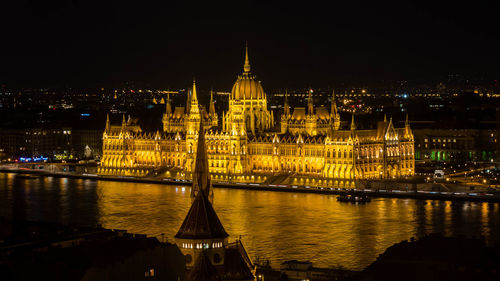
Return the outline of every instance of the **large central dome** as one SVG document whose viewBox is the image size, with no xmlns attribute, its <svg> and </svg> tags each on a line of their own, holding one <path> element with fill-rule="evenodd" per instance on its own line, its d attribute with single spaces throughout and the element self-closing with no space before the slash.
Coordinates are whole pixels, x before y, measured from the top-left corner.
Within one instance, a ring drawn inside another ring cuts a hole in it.
<svg viewBox="0 0 500 281">
<path fill-rule="evenodd" d="M 248 57 L 248 51 L 246 48 L 246 54 L 244 67 L 244 71 L 242 75 L 239 75 L 237 80 L 233 86 L 230 98 L 234 100 L 247 99 L 264 99 L 265 97 L 264 91 L 260 83 L 256 79 L 255 81 L 255 76 L 250 73 L 250 65 Z"/>
<path fill-rule="evenodd" d="M 260 83 L 255 80 L 255 76 L 244 73 L 244 74 L 239 76 L 238 79 L 233 86 L 231 93 L 231 98 L 236 100 L 241 99 L 264 99 L 264 92 L 262 87 Z"/>
</svg>

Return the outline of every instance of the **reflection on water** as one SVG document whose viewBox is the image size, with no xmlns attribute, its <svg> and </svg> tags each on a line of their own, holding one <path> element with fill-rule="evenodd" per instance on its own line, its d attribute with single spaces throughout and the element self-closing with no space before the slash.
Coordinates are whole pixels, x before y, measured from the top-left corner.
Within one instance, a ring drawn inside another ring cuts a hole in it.
<svg viewBox="0 0 500 281">
<path fill-rule="evenodd" d="M 260 257 L 269 258 L 273 264 L 289 259 L 310 260 L 319 266 L 342 265 L 351 269 L 361 269 L 370 263 L 389 246 L 402 240 L 432 232 L 439 232 L 449 235 L 482 235 L 491 242 L 500 240 L 500 216 L 498 204 L 478 203 L 456 203 L 445 201 L 420 201 L 405 199 L 375 199 L 367 205 L 354 205 L 336 202 L 335 196 L 325 195 L 222 189 L 215 189 L 214 206 L 224 226 L 233 239 L 241 236 L 249 253 L 253 258 Z M 52 178 L 19 179 L 13 174 L 0 174 L 0 216 L 78 224 L 101 224 L 107 228 L 127 230 L 134 233 L 142 233 L 159 237 L 164 233 L 171 241 L 190 207 L 190 187 L 147 184 Z"/>
</svg>

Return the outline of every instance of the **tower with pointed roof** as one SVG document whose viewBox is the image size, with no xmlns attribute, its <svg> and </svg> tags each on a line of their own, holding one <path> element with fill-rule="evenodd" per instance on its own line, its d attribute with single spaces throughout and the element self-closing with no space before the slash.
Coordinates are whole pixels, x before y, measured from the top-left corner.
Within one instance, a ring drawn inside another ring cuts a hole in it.
<svg viewBox="0 0 500 281">
<path fill-rule="evenodd" d="M 200 122 L 200 126 L 198 132 L 198 143 L 195 172 L 193 173 L 192 196 L 194 199 L 190 208 L 184 220 L 175 237 L 177 243 L 186 258 L 186 266 L 190 272 L 188 276 L 193 276 L 204 272 L 204 269 L 211 271 L 210 275 L 215 276 L 221 276 L 223 280 L 252 280 L 253 276 L 246 261 L 242 253 L 246 253 L 240 241 L 233 245 L 228 244 L 228 235 L 218 217 L 209 198 L 212 192 L 205 140 L 203 122 Z"/>
<path fill-rule="evenodd" d="M 200 108 L 198 102 L 196 84 L 195 80 L 193 80 L 193 85 L 189 101 L 189 107 L 188 112 L 185 118 L 184 117 L 186 132 L 186 140 L 187 156 L 186 172 L 191 173 L 194 169 L 194 163 L 196 152 L 195 148 L 196 144 L 196 138 L 198 134 L 198 129 L 201 123 L 201 119 Z"/>
<path fill-rule="evenodd" d="M 199 192 L 203 192 L 207 196 L 210 198 L 213 197 L 212 185 L 209 174 L 209 168 L 206 148 L 205 141 L 205 132 L 203 122 L 200 122 L 199 125 L 197 145 L 195 167 L 192 177 L 192 182 L 191 197 L 194 198 L 198 195 Z"/>
<path fill-rule="evenodd" d="M 107 115 L 106 120 L 105 133 L 109 133 L 110 131 L 110 127 L 111 127 L 110 123 L 109 114 L 108 112 Z"/>
<path fill-rule="evenodd" d="M 205 250 L 213 265 L 223 264 L 224 260 L 224 248 L 227 244 L 227 237 L 229 236 L 222 225 L 209 199 L 210 194 L 212 193 L 206 149 L 204 134 L 203 124 L 201 121 L 198 133 L 198 148 L 196 154 L 196 164 L 193 176 L 193 180 L 191 196 L 194 198 L 191 207 L 175 237 L 186 258 L 187 267 L 193 266 L 195 261 L 201 253 Z"/>
<path fill-rule="evenodd" d="M 405 127 L 405 137 L 407 138 L 409 138 L 413 139 L 413 136 L 409 121 L 408 114 L 406 114 Z"/>
<path fill-rule="evenodd" d="M 125 114 L 123 114 L 122 117 L 122 131 L 126 131 L 127 122 L 126 121 Z"/>
<path fill-rule="evenodd" d="M 200 107 L 198 101 L 196 85 L 196 81 L 194 79 L 193 81 L 193 85 L 189 101 L 189 107 L 187 112 L 188 116 L 187 121 L 187 128 L 188 132 L 190 131 L 195 132 L 201 119 L 200 111 Z"/>
</svg>

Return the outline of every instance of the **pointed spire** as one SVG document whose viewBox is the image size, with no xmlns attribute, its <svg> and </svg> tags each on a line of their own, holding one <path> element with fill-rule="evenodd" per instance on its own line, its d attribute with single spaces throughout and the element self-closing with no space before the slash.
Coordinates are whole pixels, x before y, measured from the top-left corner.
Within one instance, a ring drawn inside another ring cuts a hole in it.
<svg viewBox="0 0 500 281">
<path fill-rule="evenodd" d="M 385 112 L 384 115 L 384 122 L 387 122 L 387 117 Z"/>
<path fill-rule="evenodd" d="M 410 138 L 412 135 L 412 133 L 409 122 L 408 113 L 406 114 L 405 127 L 405 136 L 406 138 Z"/>
<path fill-rule="evenodd" d="M 207 154 L 205 142 L 205 132 L 203 122 L 199 122 L 200 124 L 198 135 L 197 151 L 196 156 L 195 168 L 192 179 L 193 185 L 191 194 L 194 198 L 197 192 L 202 191 L 205 196 L 211 196 L 211 185 L 209 173 L 208 159 Z"/>
<path fill-rule="evenodd" d="M 105 132 L 109 133 L 110 129 L 110 124 L 109 113 L 107 113 L 106 123 Z"/>
<path fill-rule="evenodd" d="M 245 48 L 245 56 L 244 71 L 245 73 L 249 73 L 251 69 L 250 66 L 250 64 L 248 54 L 248 45 L 246 41 Z"/>
<path fill-rule="evenodd" d="M 127 122 L 126 121 L 125 114 L 123 114 L 122 117 L 122 130 L 125 130 Z"/>
<path fill-rule="evenodd" d="M 192 98 L 192 102 L 197 102 L 197 98 L 196 83 L 195 79 L 193 79 L 193 83 Z"/>
<path fill-rule="evenodd" d="M 351 124 L 350 126 L 351 130 L 356 130 L 356 126 L 354 116 L 354 112 L 352 115 L 352 119 Z"/>
<path fill-rule="evenodd" d="M 214 114 L 215 116 L 215 107 L 213 97 L 213 91 L 211 88 L 210 95 L 210 101 L 209 110 L 209 114 L 213 116 Z"/>
</svg>

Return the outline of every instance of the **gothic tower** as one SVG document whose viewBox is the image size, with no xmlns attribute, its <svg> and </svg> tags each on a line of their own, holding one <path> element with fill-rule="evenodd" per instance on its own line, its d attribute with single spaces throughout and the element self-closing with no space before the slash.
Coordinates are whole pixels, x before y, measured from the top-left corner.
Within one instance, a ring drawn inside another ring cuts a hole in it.
<svg viewBox="0 0 500 281">
<path fill-rule="evenodd" d="M 196 158 L 196 166 L 193 175 L 193 181 L 191 194 L 194 199 L 190 208 L 179 230 L 175 236 L 178 245 L 185 256 L 188 269 L 193 267 L 194 263 L 203 252 L 207 255 L 213 265 L 223 265 L 225 260 L 225 251 L 224 249 L 228 242 L 228 235 L 218 217 L 209 199 L 209 194 L 212 194 L 206 148 L 205 142 L 203 122 L 200 122 L 200 126 L 198 132 L 198 146 Z"/>
<path fill-rule="evenodd" d="M 189 107 L 187 110 L 187 115 L 185 116 L 186 140 L 187 159 L 186 172 L 192 172 L 194 168 L 195 152 L 196 154 L 195 148 L 197 132 L 201 118 L 200 110 L 197 97 L 196 83 L 197 82 L 193 81 L 193 85 L 192 92 L 188 100 Z"/>
</svg>

